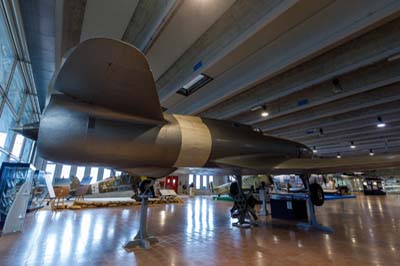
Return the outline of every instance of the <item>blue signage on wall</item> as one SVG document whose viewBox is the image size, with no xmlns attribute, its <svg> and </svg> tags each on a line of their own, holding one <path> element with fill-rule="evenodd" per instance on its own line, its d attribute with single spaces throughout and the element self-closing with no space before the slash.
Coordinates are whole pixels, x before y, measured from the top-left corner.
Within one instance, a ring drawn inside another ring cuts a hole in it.
<svg viewBox="0 0 400 266">
<path fill-rule="evenodd" d="M 305 105 L 309 103 L 309 100 L 307 99 L 302 99 L 298 101 L 298 106 L 302 106 Z"/>
<path fill-rule="evenodd" d="M 194 65 L 193 68 L 193 72 L 194 72 L 201 68 L 202 66 L 202 61 L 200 61 Z"/>
</svg>

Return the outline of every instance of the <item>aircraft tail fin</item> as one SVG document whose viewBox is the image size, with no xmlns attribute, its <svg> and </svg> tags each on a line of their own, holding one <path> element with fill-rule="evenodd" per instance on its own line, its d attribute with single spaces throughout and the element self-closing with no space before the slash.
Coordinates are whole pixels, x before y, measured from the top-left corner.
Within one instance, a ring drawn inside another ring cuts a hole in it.
<svg viewBox="0 0 400 266">
<path fill-rule="evenodd" d="M 145 57 L 140 51 L 130 44 L 118 40 L 103 38 L 95 38 L 83 42 L 76 47 L 68 57 L 57 74 L 52 85 L 54 89 L 66 95 L 80 100 L 89 104 L 116 112 L 134 116 L 153 121 L 164 122 L 162 111 L 152 73 Z"/>
</svg>

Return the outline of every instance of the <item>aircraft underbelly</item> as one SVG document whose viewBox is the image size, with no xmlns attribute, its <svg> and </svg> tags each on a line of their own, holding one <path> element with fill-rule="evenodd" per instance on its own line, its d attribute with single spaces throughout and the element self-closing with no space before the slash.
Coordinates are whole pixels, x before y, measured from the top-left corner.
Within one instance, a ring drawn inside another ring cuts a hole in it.
<svg viewBox="0 0 400 266">
<path fill-rule="evenodd" d="M 61 163 L 95 165 L 119 168 L 153 168 L 162 170 L 185 167 L 227 167 L 236 168 L 259 169 L 260 163 L 259 155 L 263 155 L 261 165 L 265 169 L 273 167 L 278 159 L 293 158 L 297 155 L 297 144 L 290 142 L 264 136 L 247 129 L 242 130 L 217 120 L 212 121 L 198 117 L 190 116 L 164 114 L 165 123 L 161 124 L 152 124 L 142 119 L 135 122 L 136 117 L 116 114 L 111 112 L 107 113 L 107 109 L 96 109 L 97 107 L 80 101 L 64 95 L 53 95 L 42 118 L 39 131 L 38 147 L 39 155 L 46 159 Z"/>
</svg>

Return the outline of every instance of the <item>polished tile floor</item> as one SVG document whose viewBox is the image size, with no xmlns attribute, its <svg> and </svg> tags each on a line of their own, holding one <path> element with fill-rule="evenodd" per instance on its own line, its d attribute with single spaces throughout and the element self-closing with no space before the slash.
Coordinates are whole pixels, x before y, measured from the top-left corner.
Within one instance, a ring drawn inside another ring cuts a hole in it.
<svg viewBox="0 0 400 266">
<path fill-rule="evenodd" d="M 361 195 L 356 199 L 330 201 L 316 210 L 320 223 L 331 226 L 336 232 L 330 235 L 312 231 L 308 232 L 297 229 L 294 224 L 263 218 L 260 226 L 252 229 L 239 229 L 232 226 L 228 213 L 231 206 L 230 202 L 215 202 L 203 196 L 187 200 L 185 204 L 163 205 L 152 206 L 149 211 L 149 230 L 159 238 L 160 242 L 148 250 L 136 249 L 128 254 L 122 246 L 135 235 L 139 221 L 139 207 L 98 209 L 75 211 L 62 211 L 53 213 L 49 211 L 40 211 L 33 215 L 28 215 L 24 233 L 5 236 L 0 239 L 0 265 L 57 265 L 153 265 L 263 265 L 372 265 L 391 266 L 400 265 L 400 196 L 366 197 Z"/>
</svg>

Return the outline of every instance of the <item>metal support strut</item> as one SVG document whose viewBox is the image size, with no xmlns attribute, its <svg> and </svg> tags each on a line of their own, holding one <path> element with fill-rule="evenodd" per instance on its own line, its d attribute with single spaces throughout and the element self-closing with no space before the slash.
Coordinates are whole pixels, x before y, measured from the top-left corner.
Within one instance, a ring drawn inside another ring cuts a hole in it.
<svg viewBox="0 0 400 266">
<path fill-rule="evenodd" d="M 149 236 L 147 230 L 147 221 L 148 201 L 148 197 L 147 193 L 148 193 L 150 187 L 153 185 L 154 181 L 153 181 L 140 196 L 141 200 L 140 224 L 139 230 L 136 235 L 134 239 L 135 240 L 130 241 L 125 244 L 124 248 L 129 251 L 138 246 L 143 247 L 141 248 L 149 249 L 151 245 L 158 242 L 157 238 L 153 236 Z"/>
<path fill-rule="evenodd" d="M 307 192 L 307 203 L 309 214 L 309 222 L 307 223 L 298 223 L 297 226 L 298 227 L 307 231 L 311 229 L 322 231 L 326 233 L 333 233 L 333 229 L 329 227 L 325 226 L 322 225 L 317 222 L 317 218 L 316 218 L 314 205 L 311 200 L 310 190 L 309 175 L 304 175 L 306 176 L 301 176 L 302 179 Z"/>
<path fill-rule="evenodd" d="M 263 216 L 268 216 L 267 203 L 267 193 L 265 187 L 261 187 L 259 190 L 259 193 L 260 199 L 262 202 L 260 210 L 260 215 Z"/>
</svg>

